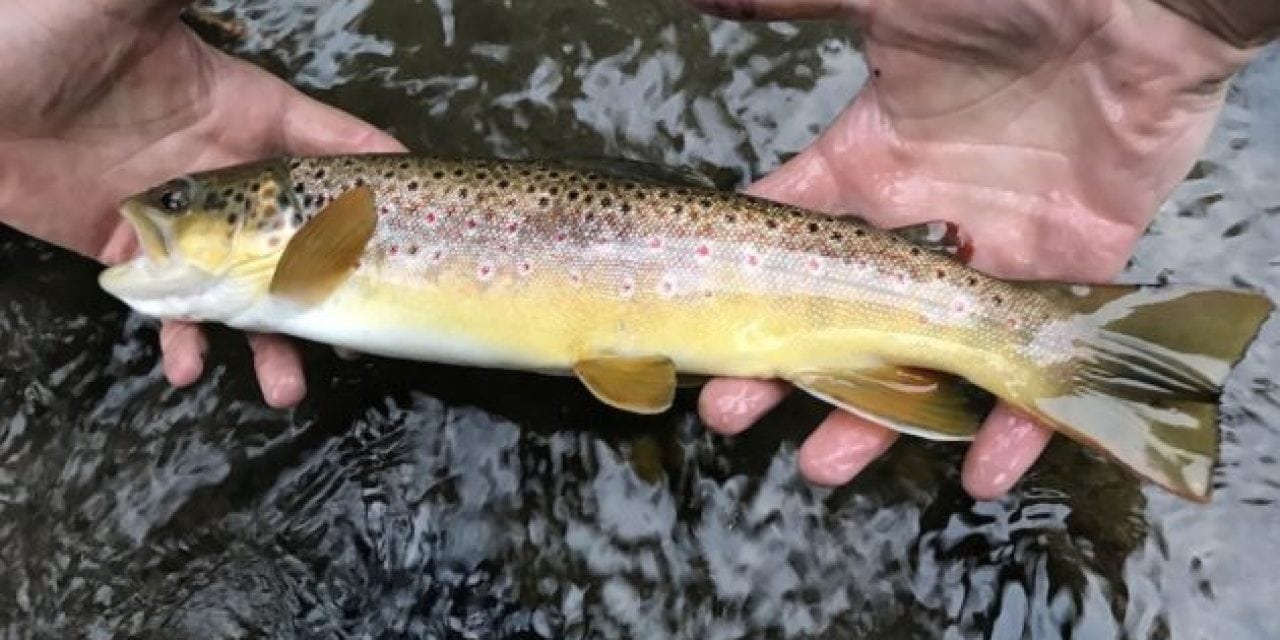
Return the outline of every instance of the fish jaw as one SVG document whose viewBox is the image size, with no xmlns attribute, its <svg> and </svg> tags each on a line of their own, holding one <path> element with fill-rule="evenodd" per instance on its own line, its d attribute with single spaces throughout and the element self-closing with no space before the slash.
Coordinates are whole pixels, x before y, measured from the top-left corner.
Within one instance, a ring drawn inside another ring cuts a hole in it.
<svg viewBox="0 0 1280 640">
<path fill-rule="evenodd" d="M 144 255 L 133 260 L 107 269 L 99 275 L 99 284 L 106 291 L 140 313 L 160 319 L 198 321 L 225 321 L 251 305 L 258 295 L 244 283 L 217 275 L 183 261 L 170 257 L 159 263 Z"/>
</svg>

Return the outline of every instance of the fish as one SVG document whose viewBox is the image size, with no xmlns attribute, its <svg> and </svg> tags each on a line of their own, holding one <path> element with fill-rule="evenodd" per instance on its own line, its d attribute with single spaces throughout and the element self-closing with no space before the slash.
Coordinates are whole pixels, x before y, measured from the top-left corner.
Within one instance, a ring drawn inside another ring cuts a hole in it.
<svg viewBox="0 0 1280 640">
<path fill-rule="evenodd" d="M 691 171 L 620 159 L 443 158 L 396 153 L 271 158 L 174 177 L 124 200 L 119 209 L 140 240 L 139 256 L 101 272 L 100 287 L 140 314 L 286 335 L 374 356 L 575 377 L 601 402 L 622 411 L 651 416 L 669 411 L 682 380 L 719 376 L 784 380 L 825 402 L 898 432 L 936 441 L 969 441 L 999 399 L 1177 496 L 1207 502 L 1218 453 L 1222 387 L 1274 309 L 1269 297 L 1253 290 L 1189 284 L 1085 284 L 995 279 L 967 265 L 964 230 L 942 220 L 886 230 L 855 216 L 835 216 L 725 189 Z"/>
</svg>

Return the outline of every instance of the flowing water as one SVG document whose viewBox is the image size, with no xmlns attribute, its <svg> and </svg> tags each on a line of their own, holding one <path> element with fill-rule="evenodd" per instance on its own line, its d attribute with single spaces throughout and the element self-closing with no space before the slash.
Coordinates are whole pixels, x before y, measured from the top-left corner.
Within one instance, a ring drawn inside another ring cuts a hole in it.
<svg viewBox="0 0 1280 640">
<path fill-rule="evenodd" d="M 958 487 L 962 448 L 904 440 L 852 485 L 835 491 L 810 487 L 795 472 L 795 449 L 822 407 L 797 396 L 759 427 L 731 440 L 708 433 L 695 419 L 691 393 L 668 416 L 641 420 L 604 409 L 571 380 L 370 359 L 347 362 L 318 347 L 307 350 L 310 397 L 293 412 L 263 408 L 241 339 L 216 331 L 209 373 L 190 390 L 171 390 L 159 372 L 156 328 L 98 292 L 95 265 L 5 231 L 0 246 L 0 637 L 854 638 L 1280 638 L 1280 465 L 1280 387 L 1272 380 L 1280 330 L 1272 321 L 1228 388 L 1222 464 L 1212 505 L 1194 506 L 1146 486 L 1072 443 L 1056 442 L 1017 490 L 999 501 L 973 502 Z M 702 18 L 674 0 L 483 0 L 377 3 L 365 0 L 228 0 L 250 31 L 233 50 L 279 73 L 310 93 L 377 123 L 417 149 L 441 153 L 521 155 L 621 155 L 711 170 L 729 186 L 760 175 L 809 142 L 856 90 L 865 72 L 854 34 L 836 25 L 738 24 Z M 1255 285 L 1280 298 L 1280 182 L 1270 175 L 1280 155 L 1280 62 L 1272 50 L 1243 74 L 1201 163 L 1164 208 L 1124 277 Z"/>
</svg>

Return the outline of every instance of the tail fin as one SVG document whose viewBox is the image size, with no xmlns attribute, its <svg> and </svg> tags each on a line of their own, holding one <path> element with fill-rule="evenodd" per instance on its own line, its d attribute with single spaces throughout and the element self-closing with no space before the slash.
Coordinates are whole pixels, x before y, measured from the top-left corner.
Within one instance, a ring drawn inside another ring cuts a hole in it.
<svg viewBox="0 0 1280 640">
<path fill-rule="evenodd" d="M 1036 399 L 1028 409 L 1065 432 L 1100 449 L 1144 477 L 1180 495 L 1198 501 L 1206 501 L 1219 444 L 1218 401 L 1225 380 L 1257 334 L 1273 308 L 1269 299 L 1258 293 L 1177 285 L 1154 287 L 1119 285 L 1076 287 L 1065 285 L 1037 284 L 1032 286 L 1077 313 L 1076 321 L 1084 334 L 1077 341 L 1077 362 L 1069 391 L 1060 397 Z"/>
</svg>

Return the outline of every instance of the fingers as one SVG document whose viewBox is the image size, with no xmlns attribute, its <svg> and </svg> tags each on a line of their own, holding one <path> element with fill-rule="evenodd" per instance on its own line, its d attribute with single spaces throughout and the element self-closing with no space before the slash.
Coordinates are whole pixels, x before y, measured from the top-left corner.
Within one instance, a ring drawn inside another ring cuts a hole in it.
<svg viewBox="0 0 1280 640">
<path fill-rule="evenodd" d="M 837 410 L 832 412 L 804 442 L 798 454 L 798 465 L 803 476 L 811 482 L 825 486 L 837 486 L 849 482 L 872 461 L 886 452 L 899 436 L 897 432 L 884 428 L 844 411 Z"/>
<path fill-rule="evenodd" d="M 264 398 L 268 405 L 274 408 L 287 408 L 297 405 L 305 395 L 306 389 L 300 354 L 295 346 L 283 336 L 272 334 L 249 333 L 249 342 L 253 352 L 254 366 Z"/>
<path fill-rule="evenodd" d="M 850 15 L 859 3 L 854 0 L 685 0 L 698 9 L 713 16 L 735 20 L 794 20 L 835 18 Z"/>
<path fill-rule="evenodd" d="M 745 430 L 780 402 L 790 391 L 789 385 L 779 380 L 758 380 L 727 378 L 711 379 L 700 392 L 698 409 L 703 421 L 712 429 L 725 435 L 735 435 Z"/>
<path fill-rule="evenodd" d="M 349 114 L 316 101 L 298 92 L 290 98 L 283 111 L 281 133 L 285 153 L 300 155 L 311 155 L 353 153 L 396 153 L 406 151 L 405 147 L 393 137 L 373 126 Z"/>
<path fill-rule="evenodd" d="M 1040 424 L 1028 416 L 1000 402 L 987 418 L 970 447 L 965 459 L 962 472 L 962 484 L 971 496 L 980 500 L 994 499 L 1006 493 L 1026 472 L 1047 446 L 1053 432 L 1050 428 Z"/>
<path fill-rule="evenodd" d="M 163 355 L 162 366 L 165 375 L 171 384 L 177 387 L 184 387 L 193 384 L 199 377 L 203 368 L 204 354 L 208 346 L 204 335 L 199 326 L 191 323 L 171 321 L 164 321 L 161 328 L 160 343 Z"/>
</svg>

